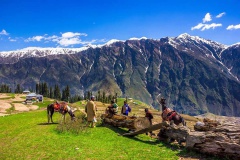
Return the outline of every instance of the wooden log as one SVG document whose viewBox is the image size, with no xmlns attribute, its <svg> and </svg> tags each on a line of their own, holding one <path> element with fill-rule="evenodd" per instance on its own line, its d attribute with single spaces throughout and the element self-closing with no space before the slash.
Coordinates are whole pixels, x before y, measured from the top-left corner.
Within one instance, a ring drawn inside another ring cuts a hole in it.
<svg viewBox="0 0 240 160">
<path fill-rule="evenodd" d="M 162 128 L 163 124 L 164 123 L 159 123 L 161 124 L 156 124 L 151 126 L 147 128 L 146 128 L 133 132 L 123 134 L 123 136 L 133 136 L 145 133 L 149 133 L 147 132 L 158 130 Z"/>
<path fill-rule="evenodd" d="M 133 117 L 122 115 L 111 115 L 113 116 L 106 115 L 102 115 L 103 122 L 107 124 L 109 124 L 113 126 L 119 127 L 126 128 L 133 130 L 139 130 L 150 127 L 150 123 L 148 119 L 145 117 L 139 117 L 131 116 Z"/>
<path fill-rule="evenodd" d="M 210 125 L 207 122 L 205 127 L 204 124 L 201 129 L 203 131 L 191 131 L 185 127 L 181 126 L 169 125 L 170 126 L 165 125 L 161 130 L 159 134 L 161 138 L 164 138 L 175 139 L 181 142 L 181 141 L 185 140 L 186 142 L 186 148 L 190 149 L 195 150 L 201 153 L 219 156 L 222 156 L 227 157 L 231 159 L 240 159 L 240 126 L 235 124 L 224 124 Z"/>
<path fill-rule="evenodd" d="M 187 138 L 186 145 L 187 148 L 196 150 L 202 153 L 203 153 L 220 156 L 224 156 L 228 157 L 232 159 L 240 159 L 240 126 L 239 126 L 232 124 L 221 124 L 223 125 L 219 125 L 215 128 L 210 128 L 212 129 L 206 132 L 202 131 L 203 132 L 199 131 L 189 132 L 189 134 Z"/>
</svg>

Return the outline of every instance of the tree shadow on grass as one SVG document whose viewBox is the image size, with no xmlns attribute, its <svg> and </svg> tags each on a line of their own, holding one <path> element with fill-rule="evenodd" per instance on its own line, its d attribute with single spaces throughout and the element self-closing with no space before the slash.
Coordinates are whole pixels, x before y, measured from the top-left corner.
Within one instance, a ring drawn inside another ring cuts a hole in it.
<svg viewBox="0 0 240 160">
<path fill-rule="evenodd" d="M 230 160 L 230 159 L 222 157 L 218 157 L 211 155 L 202 154 L 197 152 L 193 150 L 186 149 L 184 145 L 180 145 L 175 142 L 176 143 L 170 143 L 166 141 L 161 141 L 156 138 L 154 138 L 146 140 L 140 139 L 142 138 L 137 136 L 137 135 L 135 136 L 124 136 L 124 137 L 137 141 L 148 144 L 153 145 L 159 145 L 159 147 L 166 147 L 172 150 L 173 151 L 180 151 L 176 155 L 183 159 L 194 160 Z M 106 127 L 110 129 L 116 133 L 120 136 L 125 133 L 128 133 L 128 130 L 126 129 L 121 128 L 112 126 L 107 124 L 103 124 L 98 126 L 99 127 Z"/>
<path fill-rule="evenodd" d="M 128 129 L 116 127 L 106 124 L 102 125 L 97 126 L 99 127 L 105 127 L 110 129 L 116 133 L 120 136 L 121 136 L 125 133 L 128 133 Z M 143 140 L 136 136 L 123 136 L 126 138 L 132 139 L 136 141 L 142 142 L 147 144 L 151 144 L 154 145 L 159 143 L 155 141 L 157 140 L 152 139 L 154 140 Z"/>
<path fill-rule="evenodd" d="M 39 123 L 36 125 L 53 125 L 60 124 L 56 122 L 52 123 L 49 123 L 45 122 L 47 123 Z"/>
</svg>

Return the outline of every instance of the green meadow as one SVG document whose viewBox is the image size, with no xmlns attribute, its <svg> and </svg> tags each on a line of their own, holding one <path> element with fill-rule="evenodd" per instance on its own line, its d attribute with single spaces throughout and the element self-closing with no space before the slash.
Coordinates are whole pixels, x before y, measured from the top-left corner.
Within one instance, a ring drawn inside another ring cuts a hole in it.
<svg viewBox="0 0 240 160">
<path fill-rule="evenodd" d="M 45 109 L 46 105 L 42 105 L 39 110 L 14 114 L 8 116 L 0 117 L 0 160 L 15 159 L 32 159 L 30 160 L 39 159 L 83 159 L 91 160 L 114 159 L 138 160 L 145 159 L 143 160 L 153 159 L 160 160 L 158 159 L 177 160 L 184 157 L 188 159 L 199 157 L 203 157 L 201 155 L 194 152 L 190 152 L 176 144 L 169 144 L 161 142 L 144 134 L 133 137 L 124 137 L 120 135 L 128 130 L 127 129 L 114 127 L 105 125 L 102 125 L 100 118 L 98 116 L 98 123 L 96 128 L 90 128 L 85 126 L 84 115 L 82 112 L 78 111 L 75 112 L 77 118 L 76 122 L 71 122 L 68 114 L 66 123 L 61 123 L 61 114 L 57 113 L 54 114 L 53 119 L 55 123 L 51 124 L 47 124 L 47 114 Z M 83 105 L 82 102 L 78 102 L 72 105 L 78 106 Z M 123 100 L 119 100 L 119 105 L 123 104 Z M 139 104 L 144 105 L 139 100 Z M 134 106 L 134 110 L 138 110 Z"/>
</svg>

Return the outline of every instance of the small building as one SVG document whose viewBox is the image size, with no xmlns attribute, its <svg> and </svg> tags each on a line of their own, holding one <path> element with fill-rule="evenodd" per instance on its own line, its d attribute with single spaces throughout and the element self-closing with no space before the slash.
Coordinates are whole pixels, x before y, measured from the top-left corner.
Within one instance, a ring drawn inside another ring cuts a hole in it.
<svg viewBox="0 0 240 160">
<path fill-rule="evenodd" d="M 43 95 L 37 94 L 37 99 L 39 102 L 43 102 Z"/>
<path fill-rule="evenodd" d="M 25 90 L 21 93 L 24 94 L 29 94 L 31 92 L 29 90 Z"/>
<path fill-rule="evenodd" d="M 38 101 L 43 102 L 43 95 L 38 94 L 34 93 L 31 93 L 26 96 L 26 101 Z"/>
</svg>

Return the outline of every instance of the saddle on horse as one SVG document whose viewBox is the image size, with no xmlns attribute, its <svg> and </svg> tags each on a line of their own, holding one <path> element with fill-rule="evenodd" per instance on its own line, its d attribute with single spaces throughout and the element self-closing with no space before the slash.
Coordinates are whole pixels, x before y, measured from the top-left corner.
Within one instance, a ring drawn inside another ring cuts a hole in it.
<svg viewBox="0 0 240 160">
<path fill-rule="evenodd" d="M 162 117 L 163 121 L 170 121 L 169 118 L 169 117 L 173 111 L 174 110 L 169 109 L 171 108 L 166 108 L 162 113 Z"/>
<path fill-rule="evenodd" d="M 177 125 L 181 123 L 184 125 L 182 126 L 186 126 L 186 125 L 185 121 L 181 115 L 174 110 L 172 110 L 169 108 L 165 108 L 165 109 L 162 114 L 162 117 L 163 121 L 169 121 L 169 122 L 173 121 L 175 125 L 176 124 Z"/>
<path fill-rule="evenodd" d="M 65 113 L 70 111 L 71 109 L 66 102 L 60 102 L 62 103 L 55 102 L 54 105 L 54 110 L 60 112 L 64 114 Z"/>
</svg>

